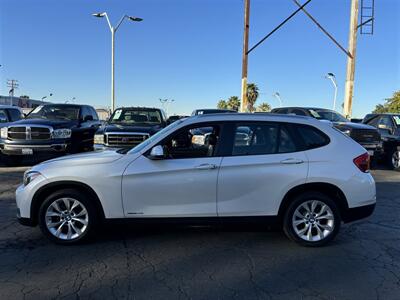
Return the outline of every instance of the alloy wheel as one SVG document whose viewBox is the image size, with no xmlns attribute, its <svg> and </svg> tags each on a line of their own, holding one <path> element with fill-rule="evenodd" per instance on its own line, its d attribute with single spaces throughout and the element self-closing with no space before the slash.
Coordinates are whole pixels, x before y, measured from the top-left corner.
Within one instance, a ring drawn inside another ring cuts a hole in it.
<svg viewBox="0 0 400 300">
<path fill-rule="evenodd" d="M 400 151 L 398 150 L 394 151 L 394 152 L 392 156 L 392 164 L 393 168 L 398 169 L 400 168 Z"/>
<path fill-rule="evenodd" d="M 310 200 L 300 204 L 294 212 L 292 219 L 292 225 L 295 232 L 298 237 L 306 241 L 312 242 L 316 242 L 320 241 L 324 239 L 331 234 L 334 230 L 335 223 L 335 219 L 332 210 L 328 205 L 321 201 L 317 200 Z"/>
<path fill-rule="evenodd" d="M 76 239 L 83 235 L 87 229 L 89 221 L 89 215 L 85 206 L 78 200 L 71 198 L 60 198 L 52 202 L 46 210 L 45 217 L 46 226 L 49 232 L 57 238 L 63 240 L 71 240 Z"/>
</svg>

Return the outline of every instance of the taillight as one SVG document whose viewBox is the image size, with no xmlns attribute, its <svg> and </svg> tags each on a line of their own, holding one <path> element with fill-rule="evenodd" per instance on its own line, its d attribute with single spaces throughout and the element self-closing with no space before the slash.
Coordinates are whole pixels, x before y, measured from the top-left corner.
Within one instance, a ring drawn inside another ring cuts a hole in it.
<svg viewBox="0 0 400 300">
<path fill-rule="evenodd" d="M 357 157 L 353 160 L 354 164 L 363 172 L 365 173 L 369 172 L 370 168 L 370 157 L 368 153 L 367 152 Z"/>
</svg>

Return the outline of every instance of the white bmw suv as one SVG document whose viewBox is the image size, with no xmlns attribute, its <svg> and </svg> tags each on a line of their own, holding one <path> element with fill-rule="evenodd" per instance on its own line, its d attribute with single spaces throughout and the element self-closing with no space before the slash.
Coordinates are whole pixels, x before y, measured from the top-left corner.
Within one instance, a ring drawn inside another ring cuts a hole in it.
<svg viewBox="0 0 400 300">
<path fill-rule="evenodd" d="M 191 221 L 213 220 L 220 222 L 226 220 L 257 220 L 261 223 L 278 222 L 288 237 L 302 245 L 311 246 L 321 246 L 332 240 L 338 232 L 342 222 L 348 222 L 372 215 L 376 201 L 375 183 L 369 171 L 369 157 L 365 149 L 329 124 L 307 117 L 267 114 L 213 114 L 193 117 L 173 123 L 131 150 L 108 151 L 74 155 L 48 161 L 35 166 L 24 174 L 24 183 L 15 191 L 19 219 L 22 224 L 34 226 L 38 224 L 45 236 L 58 243 L 67 244 L 79 242 L 91 236 L 100 223 L 110 219 L 150 220 L 160 222 L 167 220 Z"/>
</svg>

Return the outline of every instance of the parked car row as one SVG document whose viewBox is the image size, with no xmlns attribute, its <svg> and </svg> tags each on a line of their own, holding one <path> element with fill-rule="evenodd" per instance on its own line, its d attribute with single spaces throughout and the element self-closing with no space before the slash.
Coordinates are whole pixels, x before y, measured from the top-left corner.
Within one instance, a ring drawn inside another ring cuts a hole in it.
<svg viewBox="0 0 400 300">
<path fill-rule="evenodd" d="M 21 156 L 45 155 L 45 156 L 79 152 L 93 150 L 93 138 L 100 125 L 97 114 L 93 107 L 87 105 L 57 104 L 47 104 L 38 107 L 33 110 L 24 118 L 13 122 L 1 127 L 0 146 L 2 157 L 7 162 L 14 162 L 19 160 Z"/>
<path fill-rule="evenodd" d="M 145 140 L 158 131 L 167 126 L 166 114 L 161 109 L 151 108 L 120 108 L 115 111 L 107 122 L 101 122 L 94 108 L 87 105 L 65 104 L 46 104 L 37 107 L 25 117 L 17 107 L 0 107 L 0 125 L 1 129 L 0 142 L 0 148 L 1 158 L 7 163 L 16 163 L 24 156 L 32 156 L 48 158 L 55 156 L 108 148 L 131 148 Z"/>
<path fill-rule="evenodd" d="M 13 163 L 19 160 L 21 156 L 40 156 L 42 153 L 44 157 L 102 149 L 117 148 L 131 148 L 139 144 L 168 125 L 187 116 L 172 116 L 168 119 L 163 109 L 140 107 L 125 107 L 116 109 L 108 120 L 104 122 L 100 122 L 95 109 L 87 105 L 63 104 L 47 104 L 38 107 L 25 117 L 19 108 L 14 106 L 0 106 L 0 125 L 1 129 L 0 144 L 0 152 L 3 160 L 8 163 Z M 332 122 L 336 128 L 356 141 L 365 148 L 374 160 L 383 160 L 390 168 L 400 171 L 400 114 L 369 114 L 361 121 L 351 122 L 335 111 L 326 109 L 311 107 L 284 107 L 274 109 L 270 112 L 280 114 L 288 114 L 312 117 L 319 120 Z M 223 109 L 197 109 L 192 112 L 192 116 L 221 113 L 232 113 L 236 111 Z M 196 138 L 200 138 L 197 133 Z"/>
</svg>

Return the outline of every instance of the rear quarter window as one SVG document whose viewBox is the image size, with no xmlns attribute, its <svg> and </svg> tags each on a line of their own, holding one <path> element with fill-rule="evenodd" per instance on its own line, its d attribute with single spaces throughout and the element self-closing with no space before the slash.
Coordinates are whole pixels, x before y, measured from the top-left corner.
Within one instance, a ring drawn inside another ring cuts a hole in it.
<svg viewBox="0 0 400 300">
<path fill-rule="evenodd" d="M 307 125 L 295 125 L 295 129 L 297 132 L 303 143 L 304 150 L 308 150 L 322 147 L 330 143 L 330 140 L 328 136 L 317 128 Z"/>
</svg>

